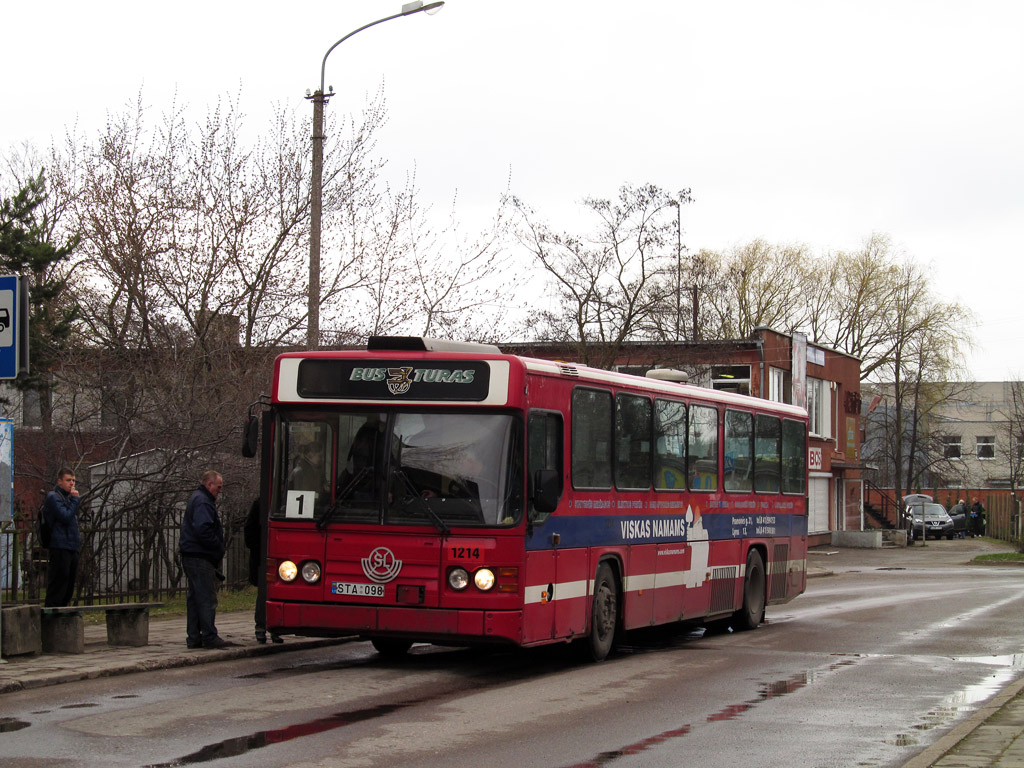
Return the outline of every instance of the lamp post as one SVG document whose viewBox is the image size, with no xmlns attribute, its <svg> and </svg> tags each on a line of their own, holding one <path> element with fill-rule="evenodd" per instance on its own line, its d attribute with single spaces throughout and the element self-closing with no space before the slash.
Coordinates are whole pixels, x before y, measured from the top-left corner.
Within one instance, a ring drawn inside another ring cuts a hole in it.
<svg viewBox="0 0 1024 768">
<path fill-rule="evenodd" d="M 323 57 L 319 90 L 311 94 L 307 91 L 306 98 L 312 101 L 314 106 L 313 133 L 313 161 L 312 174 L 308 309 L 307 345 L 311 350 L 319 347 L 320 264 L 321 244 L 324 123 L 324 109 L 327 101 L 333 94 L 333 86 L 330 93 L 325 93 L 325 69 L 327 59 L 331 52 L 343 42 L 361 31 L 390 20 L 424 12 L 431 14 L 436 13 L 444 4 L 443 0 L 424 4 L 423 0 L 414 0 L 403 5 L 399 13 L 369 23 L 349 33 L 332 45 Z"/>
</svg>

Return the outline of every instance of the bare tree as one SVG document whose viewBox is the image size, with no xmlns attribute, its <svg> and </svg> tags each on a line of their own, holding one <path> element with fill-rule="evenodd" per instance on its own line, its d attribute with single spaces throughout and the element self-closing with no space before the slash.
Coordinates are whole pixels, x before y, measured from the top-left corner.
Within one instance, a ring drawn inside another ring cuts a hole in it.
<svg viewBox="0 0 1024 768">
<path fill-rule="evenodd" d="M 470 237 L 462 234 L 457 213 L 457 196 L 452 201 L 445 225 L 434 225 L 431 209 L 421 206 L 414 175 L 410 175 L 404 188 L 396 192 L 388 188 L 383 193 L 377 216 L 371 221 L 367 242 L 370 253 L 366 261 L 368 279 L 356 293 L 343 327 L 335 332 L 335 343 L 353 342 L 370 335 L 407 334 L 466 340 L 495 341 L 500 338 L 507 314 L 508 298 L 515 291 L 520 279 L 510 273 L 507 246 L 509 216 L 506 203 L 499 206 L 488 228 Z"/>
<path fill-rule="evenodd" d="M 594 233 L 586 236 L 559 234 L 538 220 L 536 213 L 518 197 L 511 200 L 519 216 L 518 239 L 546 272 L 556 308 L 536 311 L 530 321 L 531 332 L 538 340 L 563 342 L 574 346 L 582 363 L 607 368 L 613 363 L 623 342 L 644 334 L 653 324 L 655 316 L 663 310 L 671 290 L 668 278 L 678 250 L 675 210 L 690 200 L 688 191 L 674 196 L 653 185 L 638 187 L 623 184 L 616 201 L 587 197 L 582 205 L 598 219 Z"/>
<path fill-rule="evenodd" d="M 782 246 L 773 245 L 761 240 L 757 240 L 733 249 L 726 255 L 717 257 L 720 276 L 718 289 L 708 292 L 707 298 L 714 311 L 713 333 L 720 338 L 745 338 L 755 327 L 769 327 L 790 334 L 806 325 L 806 315 L 800 291 L 805 281 L 803 277 L 804 264 L 810 259 L 807 249 L 802 245 Z"/>
</svg>

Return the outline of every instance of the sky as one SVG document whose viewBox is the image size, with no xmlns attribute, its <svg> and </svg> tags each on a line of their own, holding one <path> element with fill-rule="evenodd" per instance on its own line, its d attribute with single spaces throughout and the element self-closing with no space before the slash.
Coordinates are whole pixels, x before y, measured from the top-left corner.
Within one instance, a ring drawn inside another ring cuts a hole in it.
<svg viewBox="0 0 1024 768">
<path fill-rule="evenodd" d="M 360 32 L 335 49 L 327 59 L 326 84 L 335 87 L 328 109 L 356 113 L 383 84 L 390 119 L 377 144 L 395 175 L 414 169 L 421 193 L 445 210 L 456 197 L 459 216 L 470 223 L 490 216 L 507 190 L 522 198 L 556 229 L 585 230 L 579 203 L 584 197 L 614 197 L 622 184 L 654 184 L 672 192 L 689 187 L 696 202 L 683 209 L 684 244 L 691 250 L 723 250 L 761 238 L 776 244 L 805 244 L 815 253 L 857 249 L 873 232 L 887 234 L 898 249 L 930 270 L 936 295 L 973 311 L 975 347 L 968 356 L 968 376 L 980 382 L 1024 378 L 1024 267 L 1024 3 L 1014 0 L 756 1 L 622 0 L 448 0 L 439 14 L 402 17 Z M 219 100 L 238 94 L 249 126 L 260 131 L 277 107 L 312 111 L 303 94 L 318 87 L 323 56 L 335 42 L 357 28 L 400 11 L 400 0 L 270 3 L 178 2 L 161 4 L 56 2 L 5 4 L 0 41 L 0 151 L 28 142 L 44 149 L 70 131 L 87 136 L 100 132 L 109 113 L 120 113 L 140 95 L 158 116 L 175 101 L 189 105 L 197 121 Z"/>
</svg>

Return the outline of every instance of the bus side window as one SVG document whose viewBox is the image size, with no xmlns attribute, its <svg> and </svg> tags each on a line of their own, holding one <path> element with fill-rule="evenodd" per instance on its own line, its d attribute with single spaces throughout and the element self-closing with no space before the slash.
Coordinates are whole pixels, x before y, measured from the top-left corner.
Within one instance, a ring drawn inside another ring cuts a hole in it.
<svg viewBox="0 0 1024 768">
<path fill-rule="evenodd" d="M 535 411 L 530 413 L 528 420 L 527 457 L 530 509 L 529 516 L 531 520 L 542 521 L 550 513 L 537 510 L 534 505 L 534 484 L 539 470 L 551 470 L 557 472 L 559 480 L 558 487 L 558 497 L 562 494 L 563 462 L 563 421 L 560 413 Z"/>
<path fill-rule="evenodd" d="M 802 495 L 806 493 L 806 462 L 807 458 L 806 441 L 806 431 L 802 423 L 787 419 L 783 421 L 782 434 L 782 489 L 784 493 L 790 493 Z"/>
<path fill-rule="evenodd" d="M 781 489 L 781 445 L 782 439 L 780 418 L 759 414 L 755 418 L 754 491 L 760 493 L 778 493 Z"/>
<path fill-rule="evenodd" d="M 612 394 L 607 391 L 581 388 L 574 389 L 572 400 L 572 459 L 572 483 L 575 488 L 611 489 L 612 485 L 612 453 L 613 409 Z"/>
<path fill-rule="evenodd" d="M 656 469 L 654 479 L 655 488 L 662 490 L 671 490 L 682 491 L 686 489 L 686 480 L 687 470 L 685 461 L 686 435 L 686 405 L 681 402 L 658 399 L 655 404 Z"/>
<path fill-rule="evenodd" d="M 687 449 L 688 482 L 690 490 L 713 491 L 718 490 L 718 459 L 719 451 L 718 428 L 718 410 L 711 407 L 693 405 L 690 409 L 690 416 L 687 429 L 688 440 Z"/>
<path fill-rule="evenodd" d="M 724 490 L 729 491 L 741 491 L 750 492 L 753 488 L 753 414 L 745 412 L 727 410 L 725 416 L 725 469 Z"/>
<path fill-rule="evenodd" d="M 618 489 L 648 490 L 651 486 L 651 476 L 652 452 L 651 448 L 652 408 L 650 399 L 636 395 L 619 394 L 616 398 L 615 431 L 616 440 L 615 461 L 615 484 Z"/>
</svg>

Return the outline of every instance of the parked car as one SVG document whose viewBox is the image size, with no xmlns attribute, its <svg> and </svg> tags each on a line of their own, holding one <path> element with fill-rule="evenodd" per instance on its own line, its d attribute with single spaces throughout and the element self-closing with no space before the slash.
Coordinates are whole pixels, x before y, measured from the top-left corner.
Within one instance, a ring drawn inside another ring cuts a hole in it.
<svg viewBox="0 0 1024 768">
<path fill-rule="evenodd" d="M 965 504 L 957 504 L 952 507 L 948 513 L 954 524 L 954 533 L 955 537 L 961 537 L 967 533 L 969 522 L 969 513 Z"/>
<path fill-rule="evenodd" d="M 935 539 L 945 537 L 952 540 L 956 535 L 953 520 L 941 504 L 930 501 L 918 501 L 908 505 L 906 509 L 906 518 L 910 540 L 917 540 L 925 537 Z"/>
</svg>

